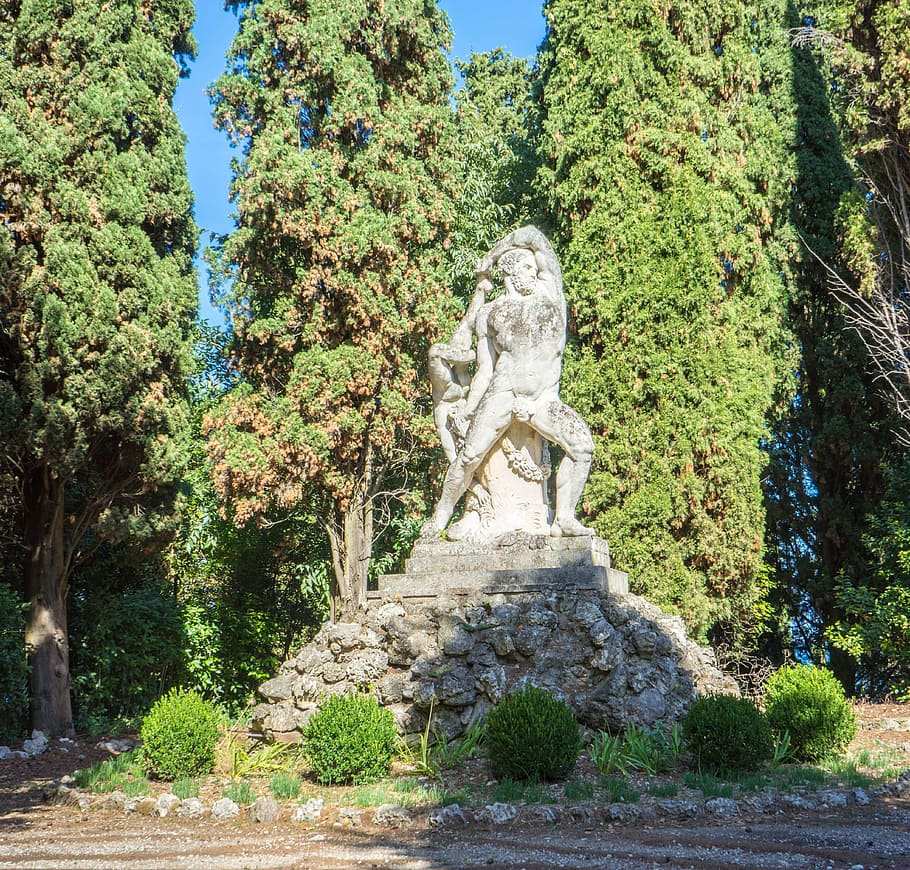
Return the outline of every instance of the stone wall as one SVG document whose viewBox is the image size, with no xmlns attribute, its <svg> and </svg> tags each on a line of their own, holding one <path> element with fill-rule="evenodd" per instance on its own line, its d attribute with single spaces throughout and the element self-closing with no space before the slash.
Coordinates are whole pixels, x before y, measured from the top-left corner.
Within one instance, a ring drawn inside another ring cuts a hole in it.
<svg viewBox="0 0 910 870">
<path fill-rule="evenodd" d="M 399 731 L 405 735 L 423 732 L 432 704 L 434 728 L 450 738 L 459 736 L 510 691 L 528 680 L 565 698 L 585 725 L 618 731 L 630 722 L 646 725 L 680 720 L 694 696 L 712 692 L 739 693 L 736 684 L 717 669 L 713 652 L 687 639 L 681 618 L 667 615 L 641 597 L 579 590 L 509 594 L 480 594 L 378 603 L 352 622 L 325 625 L 309 645 L 282 665 L 278 675 L 259 688 L 267 702 L 254 708 L 252 728 L 271 740 L 294 741 L 324 696 L 367 688 L 394 713 Z"/>
</svg>

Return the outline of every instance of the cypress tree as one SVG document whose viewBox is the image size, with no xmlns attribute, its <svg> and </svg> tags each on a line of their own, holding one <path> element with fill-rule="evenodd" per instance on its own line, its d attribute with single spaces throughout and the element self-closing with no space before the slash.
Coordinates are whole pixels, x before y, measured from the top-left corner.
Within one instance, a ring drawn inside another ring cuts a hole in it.
<svg viewBox="0 0 910 870">
<path fill-rule="evenodd" d="M 782 397 L 791 359 L 783 327 L 787 291 L 781 265 L 792 246 L 785 224 L 788 192 L 796 168 L 788 154 L 790 75 L 782 2 L 594 2 L 548 0 L 545 9 L 549 30 L 541 52 L 542 126 L 540 188 L 561 255 L 578 344 L 566 355 L 564 383 L 566 398 L 593 426 L 597 448 L 584 505 L 599 533 L 609 539 L 617 563 L 629 571 L 635 589 L 680 612 L 699 633 L 717 621 L 756 622 L 765 587 L 763 560 L 764 514 L 760 481 L 766 458 L 761 449 L 769 414 Z"/>
<path fill-rule="evenodd" d="M 0 456 L 18 478 L 22 517 L 22 581 L 29 606 L 26 635 L 29 650 L 32 726 L 54 735 L 72 730 L 66 612 L 67 584 L 74 565 L 86 554 L 86 541 L 148 532 L 156 517 L 148 505 L 161 497 L 178 459 L 177 437 L 185 425 L 184 379 L 189 353 L 190 321 L 197 295 L 192 259 L 196 238 L 183 154 L 184 139 L 170 105 L 184 60 L 193 53 L 190 0 L 15 0 L 0 7 L 0 317 Z"/>
<path fill-rule="evenodd" d="M 442 245 L 450 222 L 456 175 L 452 152 L 451 71 L 443 50 L 450 38 L 447 20 L 431 0 L 311 0 L 255 0 L 229 3 L 240 15 L 240 26 L 229 55 L 229 71 L 213 86 L 215 121 L 242 149 L 232 187 L 237 226 L 216 252 L 233 331 L 232 361 L 242 380 L 209 418 L 216 484 L 238 524 L 307 506 L 322 520 L 331 545 L 336 606 L 345 611 L 364 603 L 372 544 L 374 507 L 402 488 L 402 474 L 432 432 L 423 374 L 427 350 L 458 307 L 447 288 Z"/>
<path fill-rule="evenodd" d="M 790 318 L 802 350 L 796 398 L 776 440 L 769 487 L 774 566 L 794 617 L 797 643 L 819 663 L 828 663 L 848 691 L 877 682 L 875 653 L 843 638 L 863 636 L 851 628 L 872 617 L 858 608 L 889 575 L 881 566 L 882 543 L 863 546 L 870 520 L 878 538 L 884 526 L 900 513 L 880 504 L 888 483 L 887 465 L 901 460 L 892 436 L 896 424 L 881 393 L 859 334 L 852 327 L 836 289 L 850 285 L 861 299 L 873 300 L 878 291 L 894 297 L 884 308 L 889 319 L 904 306 L 907 233 L 894 218 L 905 212 L 888 208 L 906 197 L 908 143 L 906 45 L 910 18 L 900 2 L 845 3 L 835 0 L 790 19 L 799 125 L 797 152 L 799 172 L 794 191 L 794 221 L 807 247 L 797 261 L 797 287 Z M 896 371 L 902 363 L 891 358 L 883 361 L 889 371 Z M 832 628 L 839 643 L 829 645 Z"/>
</svg>

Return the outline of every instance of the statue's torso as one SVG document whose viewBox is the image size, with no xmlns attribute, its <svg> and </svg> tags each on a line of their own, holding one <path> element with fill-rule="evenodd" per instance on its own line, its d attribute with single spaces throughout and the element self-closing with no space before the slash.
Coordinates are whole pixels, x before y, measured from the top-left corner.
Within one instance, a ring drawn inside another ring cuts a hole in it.
<svg viewBox="0 0 910 870">
<path fill-rule="evenodd" d="M 507 391 L 534 398 L 546 391 L 558 390 L 562 356 L 565 344 L 565 322 L 563 309 L 548 298 L 535 295 L 524 298 L 500 298 L 491 303 L 487 315 L 487 333 L 497 353 L 492 386 L 495 391 Z"/>
</svg>

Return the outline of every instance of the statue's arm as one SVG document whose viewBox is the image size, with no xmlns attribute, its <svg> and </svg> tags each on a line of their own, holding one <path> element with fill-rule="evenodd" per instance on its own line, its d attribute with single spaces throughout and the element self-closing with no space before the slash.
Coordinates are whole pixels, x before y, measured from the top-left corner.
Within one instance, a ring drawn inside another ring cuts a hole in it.
<svg viewBox="0 0 910 870">
<path fill-rule="evenodd" d="M 476 321 L 476 330 L 478 338 L 476 362 L 476 369 L 472 379 L 463 415 L 468 418 L 476 411 L 491 382 L 495 364 L 495 352 L 487 330 L 487 310 L 481 310 Z"/>
<path fill-rule="evenodd" d="M 478 274 L 474 295 L 464 316 L 453 334 L 449 344 L 455 347 L 471 347 L 477 317 L 486 300 L 486 293 L 492 289 L 492 284 L 488 277 Z"/>
</svg>

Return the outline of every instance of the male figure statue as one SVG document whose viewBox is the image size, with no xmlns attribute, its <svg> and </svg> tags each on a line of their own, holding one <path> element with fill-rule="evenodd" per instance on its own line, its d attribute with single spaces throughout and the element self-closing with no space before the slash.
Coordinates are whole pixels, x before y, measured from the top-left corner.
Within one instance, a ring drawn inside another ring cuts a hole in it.
<svg viewBox="0 0 910 870">
<path fill-rule="evenodd" d="M 577 536 L 594 534 L 575 518 L 575 511 L 590 468 L 593 446 L 590 430 L 578 414 L 558 399 L 562 357 L 566 341 L 566 309 L 561 272 L 556 254 L 546 237 L 536 227 L 528 226 L 515 231 L 495 245 L 477 265 L 477 288 L 482 292 L 491 286 L 491 271 L 497 265 L 505 283 L 505 293 L 478 309 L 474 329 L 478 341 L 476 353 L 477 366 L 463 411 L 468 423 L 463 444 L 449 467 L 435 512 L 424 528 L 424 534 L 431 537 L 445 529 L 457 503 L 471 483 L 474 472 L 514 420 L 521 420 L 549 441 L 558 444 L 566 454 L 557 473 L 555 516 L 549 532 L 555 536 Z"/>
</svg>

